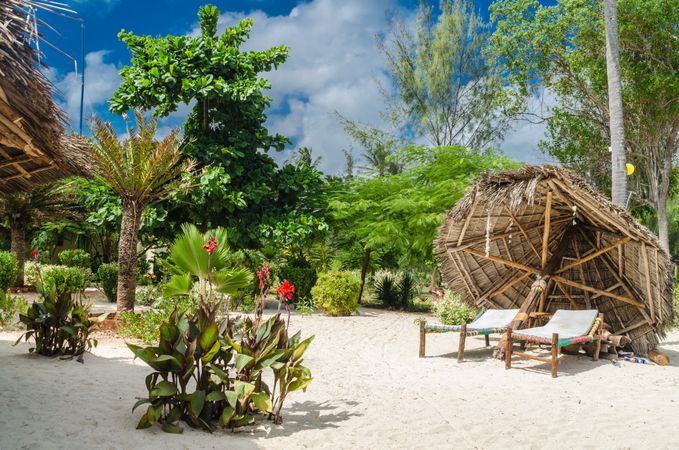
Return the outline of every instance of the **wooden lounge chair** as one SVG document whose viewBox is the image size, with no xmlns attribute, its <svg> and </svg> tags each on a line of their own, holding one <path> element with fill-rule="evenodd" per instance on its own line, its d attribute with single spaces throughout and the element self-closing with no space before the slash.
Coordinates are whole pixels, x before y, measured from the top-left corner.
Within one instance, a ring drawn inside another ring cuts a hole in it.
<svg viewBox="0 0 679 450">
<path fill-rule="evenodd" d="M 518 309 L 503 310 L 498 309 L 483 310 L 470 324 L 454 325 L 447 325 L 432 323 L 420 322 L 420 340 L 419 357 L 425 357 L 426 334 L 434 332 L 436 333 L 445 332 L 459 332 L 458 362 L 463 362 L 465 346 L 467 336 L 484 335 L 486 347 L 490 345 L 489 338 L 489 334 L 501 334 L 506 332 L 507 328 L 518 312 Z"/>
<path fill-rule="evenodd" d="M 601 335 L 603 328 L 603 315 L 596 310 L 558 310 L 545 326 L 537 327 L 514 331 L 508 327 L 505 352 L 505 368 L 510 369 L 512 356 L 541 361 L 550 364 L 552 377 L 557 377 L 558 359 L 561 347 L 592 342 L 597 342 L 593 358 L 596 362 L 598 358 L 601 342 Z M 551 345 L 551 358 L 541 357 L 524 352 L 514 351 L 514 342 L 529 344 L 540 344 Z"/>
</svg>

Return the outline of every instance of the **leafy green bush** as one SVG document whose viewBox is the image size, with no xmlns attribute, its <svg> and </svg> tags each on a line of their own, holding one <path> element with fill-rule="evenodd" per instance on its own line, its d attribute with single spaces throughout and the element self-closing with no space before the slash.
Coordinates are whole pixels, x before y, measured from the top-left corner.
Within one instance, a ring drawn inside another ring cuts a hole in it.
<svg viewBox="0 0 679 450">
<path fill-rule="evenodd" d="M 58 253 L 58 258 L 59 262 L 63 265 L 69 267 L 79 267 L 85 269 L 91 269 L 91 255 L 87 252 L 83 250 L 79 249 L 75 249 L 71 250 L 64 250 Z"/>
<path fill-rule="evenodd" d="M 155 285 L 146 285 L 144 286 L 137 286 L 136 290 L 135 301 L 135 305 L 146 306 L 151 306 L 163 298 L 162 293 L 162 287 Z"/>
<path fill-rule="evenodd" d="M 298 313 L 306 315 L 314 313 L 315 309 L 315 305 L 311 296 L 307 297 L 301 298 L 295 303 L 295 309 Z"/>
<path fill-rule="evenodd" d="M 5 291 L 15 284 L 18 274 L 18 265 L 16 256 L 13 252 L 7 251 L 0 251 L 0 291 Z"/>
<path fill-rule="evenodd" d="M 123 338 L 139 340 L 148 345 L 159 342 L 159 332 L 161 324 L 169 320 L 171 314 L 175 309 L 186 312 L 189 314 L 194 314 L 198 308 L 198 298 L 188 296 L 177 298 L 170 298 L 156 297 L 151 294 L 148 299 L 151 303 L 152 309 L 144 311 L 130 312 L 121 312 L 117 325 L 118 332 Z"/>
<path fill-rule="evenodd" d="M 38 281 L 38 272 L 43 265 L 35 261 L 26 261 L 24 267 L 24 273 L 25 283 L 28 285 L 35 286 Z"/>
<path fill-rule="evenodd" d="M 58 293 L 65 292 L 69 294 L 74 294 L 84 291 L 87 284 L 87 272 L 77 267 L 70 267 L 55 265 L 44 265 L 39 267 L 39 277 L 35 285 L 37 290 L 41 293 L 50 293 L 54 291 Z"/>
<path fill-rule="evenodd" d="M 312 297 L 315 305 L 324 310 L 330 316 L 349 315 L 354 311 L 358 309 L 358 298 L 360 290 L 360 281 L 355 275 L 349 272 L 337 271 L 330 271 L 320 275 L 316 284 L 312 290 Z"/>
<path fill-rule="evenodd" d="M 459 294 L 448 291 L 444 295 L 443 299 L 434 302 L 433 305 L 432 310 L 440 322 L 443 324 L 451 325 L 464 324 L 471 322 L 476 316 L 478 312 L 463 303 Z"/>
<path fill-rule="evenodd" d="M 97 277 L 100 283 L 102 289 L 109 302 L 116 303 L 118 276 L 118 267 L 117 263 L 106 263 L 100 265 L 97 271 Z"/>
<path fill-rule="evenodd" d="M 291 262 L 291 263 L 280 268 L 279 275 L 280 280 L 286 279 L 295 286 L 295 292 L 293 295 L 293 301 L 296 302 L 301 298 L 307 298 L 311 296 L 311 291 L 316 283 L 318 276 L 316 270 L 305 260 L 299 259 Z"/>
<path fill-rule="evenodd" d="M 13 324 L 17 314 L 25 314 L 28 306 L 25 300 L 22 296 L 14 296 L 7 290 L 0 293 L 0 327 L 5 327 Z"/>
<path fill-rule="evenodd" d="M 408 272 L 401 274 L 394 274 L 385 271 L 376 275 L 374 279 L 374 298 L 380 302 L 386 307 L 392 309 L 409 309 L 412 305 L 416 292 L 415 280 Z"/>
</svg>

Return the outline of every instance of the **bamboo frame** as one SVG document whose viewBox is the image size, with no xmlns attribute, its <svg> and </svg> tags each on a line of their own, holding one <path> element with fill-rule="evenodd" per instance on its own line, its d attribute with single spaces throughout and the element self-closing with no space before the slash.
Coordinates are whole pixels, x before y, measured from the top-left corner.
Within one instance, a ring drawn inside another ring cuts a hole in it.
<svg viewBox="0 0 679 450">
<path fill-rule="evenodd" d="M 569 280 L 560 276 L 556 275 L 552 275 L 551 278 L 556 281 L 583 290 L 598 294 L 636 306 L 643 309 L 645 305 L 631 298 L 608 292 L 604 290 L 599 289 Z"/>
<path fill-rule="evenodd" d="M 543 269 L 547 266 L 548 252 L 548 248 L 550 233 L 551 218 L 552 200 L 552 192 L 550 189 L 547 194 L 544 219 L 545 223 L 543 234 L 542 245 L 541 268 Z"/>
<path fill-rule="evenodd" d="M 631 240 L 630 236 L 626 236 L 609 245 L 585 256 L 557 270 L 555 273 L 561 273 L 582 264 L 595 258 L 614 249 L 623 244 Z"/>
</svg>

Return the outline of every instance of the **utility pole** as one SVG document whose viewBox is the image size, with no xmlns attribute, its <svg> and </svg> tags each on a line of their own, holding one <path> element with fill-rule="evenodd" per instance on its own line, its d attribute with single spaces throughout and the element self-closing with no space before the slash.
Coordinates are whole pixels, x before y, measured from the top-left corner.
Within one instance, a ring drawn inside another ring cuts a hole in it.
<svg viewBox="0 0 679 450">
<path fill-rule="evenodd" d="M 79 133 L 81 135 L 83 135 L 83 118 L 84 100 L 85 78 L 85 24 L 83 19 L 81 22 L 81 80 L 80 103 Z"/>
</svg>

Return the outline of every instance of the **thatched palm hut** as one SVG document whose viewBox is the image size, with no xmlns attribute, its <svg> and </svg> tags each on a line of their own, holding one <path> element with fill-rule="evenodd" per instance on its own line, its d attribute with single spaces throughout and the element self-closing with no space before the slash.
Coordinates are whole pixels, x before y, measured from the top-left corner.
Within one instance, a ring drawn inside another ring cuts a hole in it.
<svg viewBox="0 0 679 450">
<path fill-rule="evenodd" d="M 606 323 L 614 334 L 626 334 L 632 341 L 631 347 L 638 354 L 645 354 L 656 346 L 674 318 L 673 265 L 653 234 L 622 209 L 614 205 L 573 173 L 553 166 L 528 166 L 514 172 L 487 174 L 476 181 L 447 216 L 434 245 L 444 281 L 450 289 L 460 292 L 469 304 L 477 307 L 504 308 L 526 307 L 529 313 L 552 312 L 558 309 L 574 309 L 595 308 L 604 314 Z M 544 293 L 531 289 L 537 279 L 547 284 Z"/>
<path fill-rule="evenodd" d="M 29 41 L 37 37 L 33 15 L 36 8 L 60 8 L 55 3 L 24 0 L 1 0 L 0 5 L 0 193 L 10 193 L 29 189 L 37 184 L 54 180 L 69 175 L 87 175 L 92 173 L 92 166 L 87 156 L 85 140 L 65 135 L 64 115 L 55 104 L 52 95 L 52 86 L 38 68 L 38 55 Z"/>
</svg>

